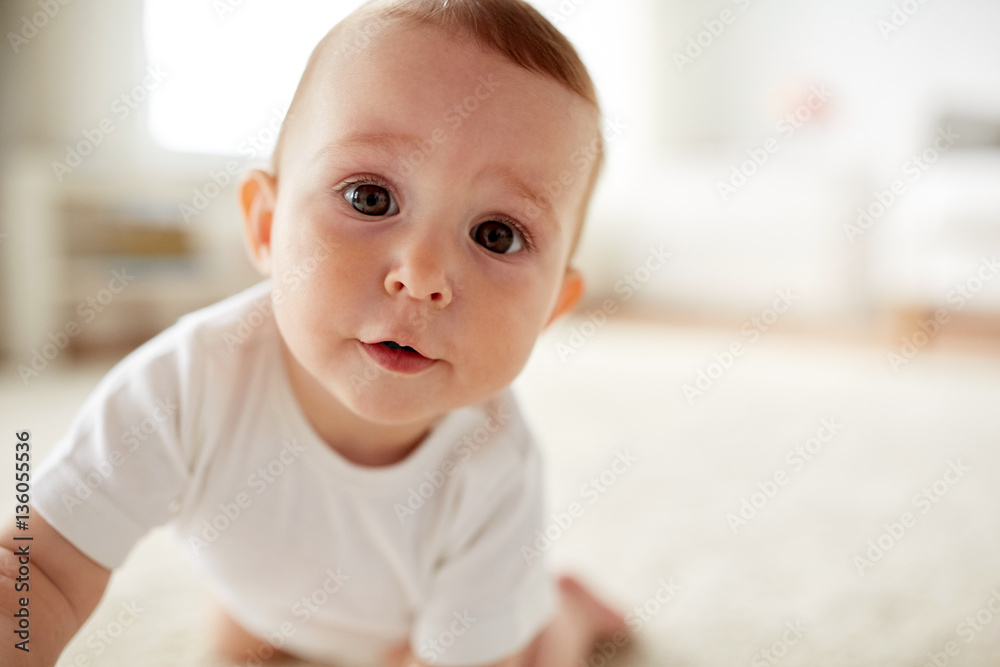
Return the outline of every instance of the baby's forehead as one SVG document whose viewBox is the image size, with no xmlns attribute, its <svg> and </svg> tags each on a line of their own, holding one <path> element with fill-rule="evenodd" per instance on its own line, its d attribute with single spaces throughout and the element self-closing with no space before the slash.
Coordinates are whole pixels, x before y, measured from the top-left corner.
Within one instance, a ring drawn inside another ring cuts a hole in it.
<svg viewBox="0 0 1000 667">
<path fill-rule="evenodd" d="M 379 17 L 362 16 L 347 18 L 332 29 L 316 47 L 315 67 L 307 69 L 300 84 L 308 88 L 329 86 L 332 81 L 348 73 L 359 75 L 369 81 L 390 74 L 396 65 L 407 66 L 430 58 L 443 44 L 447 44 L 453 57 L 452 69 L 448 74 L 454 79 L 470 61 L 479 61 L 484 57 L 494 59 L 503 66 L 523 69 L 515 62 L 479 45 L 474 36 L 459 29 L 430 24 L 415 25 Z M 549 79 L 548 84 L 559 87 L 557 82 Z"/>
<path fill-rule="evenodd" d="M 547 130 L 538 132 L 539 146 L 564 143 L 571 132 L 571 142 L 583 146 L 599 136 L 599 111 L 559 82 L 526 68 L 482 47 L 470 36 L 433 26 L 418 26 L 381 22 L 359 18 L 342 22 L 322 40 L 302 77 L 288 124 L 292 131 L 309 132 L 312 146 L 324 136 L 357 130 L 359 124 L 372 127 L 376 133 L 380 119 L 414 128 L 419 116 L 434 121 L 420 132 L 430 140 L 438 129 L 450 135 L 463 123 L 482 122 L 477 111 L 488 105 L 509 107 L 510 112 L 499 123 L 535 131 L 547 124 Z"/>
</svg>

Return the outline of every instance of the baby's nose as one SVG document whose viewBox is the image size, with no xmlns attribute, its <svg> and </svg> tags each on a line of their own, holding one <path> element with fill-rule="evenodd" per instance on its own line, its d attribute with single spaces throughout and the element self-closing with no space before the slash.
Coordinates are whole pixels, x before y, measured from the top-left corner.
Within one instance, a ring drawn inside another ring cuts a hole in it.
<svg viewBox="0 0 1000 667">
<path fill-rule="evenodd" d="M 443 250 L 439 244 L 421 244 L 408 250 L 387 274 L 384 281 L 386 291 L 391 295 L 403 293 L 417 300 L 429 302 L 439 308 L 444 308 L 452 301 L 453 295 Z"/>
</svg>

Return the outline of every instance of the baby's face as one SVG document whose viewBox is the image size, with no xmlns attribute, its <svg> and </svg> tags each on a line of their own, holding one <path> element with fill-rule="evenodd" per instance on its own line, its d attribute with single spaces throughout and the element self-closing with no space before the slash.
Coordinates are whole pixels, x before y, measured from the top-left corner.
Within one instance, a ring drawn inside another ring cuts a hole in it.
<svg viewBox="0 0 1000 667">
<path fill-rule="evenodd" d="M 308 94 L 295 109 L 279 160 L 277 190 L 266 266 L 285 296 L 274 311 L 283 339 L 295 362 L 322 388 L 358 416 L 378 423 L 405 423 L 434 418 L 456 407 L 481 401 L 509 384 L 523 367 L 540 331 L 580 285 L 567 263 L 589 173 L 581 170 L 578 150 L 598 135 L 597 112 L 582 99 L 551 81 L 431 28 L 390 29 L 353 58 L 329 48 L 313 73 Z"/>
</svg>

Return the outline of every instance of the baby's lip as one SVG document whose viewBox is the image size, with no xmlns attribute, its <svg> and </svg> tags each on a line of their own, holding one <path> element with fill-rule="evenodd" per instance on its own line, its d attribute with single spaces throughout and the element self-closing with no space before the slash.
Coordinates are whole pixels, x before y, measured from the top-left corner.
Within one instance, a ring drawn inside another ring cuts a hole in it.
<svg viewBox="0 0 1000 667">
<path fill-rule="evenodd" d="M 360 347 L 370 360 L 383 369 L 390 372 L 407 375 L 411 375 L 423 373 L 435 365 L 438 360 L 426 357 L 415 348 L 411 346 L 404 346 L 399 342 L 388 338 L 377 342 L 367 343 L 358 339 Z"/>
<path fill-rule="evenodd" d="M 407 348 L 411 351 L 425 358 L 433 359 L 425 354 L 407 337 L 403 335 L 392 336 L 388 335 L 385 337 L 374 337 L 367 339 L 359 339 L 364 343 L 370 345 L 385 344 L 389 347 Z"/>
</svg>

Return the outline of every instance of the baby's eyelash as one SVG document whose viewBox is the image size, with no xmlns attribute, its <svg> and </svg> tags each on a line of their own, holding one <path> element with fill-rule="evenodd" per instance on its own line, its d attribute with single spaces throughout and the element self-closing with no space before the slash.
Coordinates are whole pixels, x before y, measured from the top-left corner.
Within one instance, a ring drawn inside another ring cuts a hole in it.
<svg viewBox="0 0 1000 667">
<path fill-rule="evenodd" d="M 531 235 L 523 225 L 504 215 L 496 215 L 486 218 L 484 221 L 494 220 L 510 226 L 520 235 L 524 242 L 525 249 L 529 251 L 533 251 L 535 247 Z"/>
<path fill-rule="evenodd" d="M 333 187 L 334 192 L 342 196 L 350 187 L 367 184 L 379 186 L 389 191 L 391 196 L 395 197 L 392 187 L 383 179 L 372 175 L 362 175 L 341 183 Z"/>
</svg>

